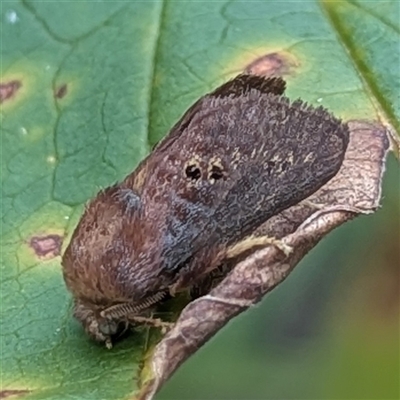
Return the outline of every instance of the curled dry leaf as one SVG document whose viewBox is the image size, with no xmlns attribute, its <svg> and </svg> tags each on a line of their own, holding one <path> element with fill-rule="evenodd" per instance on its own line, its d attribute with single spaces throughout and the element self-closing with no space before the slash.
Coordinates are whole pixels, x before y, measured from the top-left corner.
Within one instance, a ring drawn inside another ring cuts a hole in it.
<svg viewBox="0 0 400 400">
<path fill-rule="evenodd" d="M 271 246 L 258 250 L 236 264 L 228 275 L 208 294 L 193 301 L 184 308 L 175 325 L 155 348 L 147 369 L 149 375 L 144 383 L 139 398 L 143 400 L 150 400 L 162 385 L 185 360 L 198 349 L 232 318 L 261 300 L 263 296 L 284 280 L 304 256 L 326 235 L 336 227 L 360 214 L 367 214 L 375 211 L 378 207 L 381 194 L 381 187 L 386 158 L 389 148 L 389 140 L 385 128 L 380 125 L 364 121 L 353 121 L 349 123 L 351 133 L 349 146 L 342 166 L 338 174 L 327 184 L 305 201 L 288 209 L 272 218 L 255 232 L 274 236 L 293 249 L 289 256 L 285 257 L 278 248 Z"/>
</svg>

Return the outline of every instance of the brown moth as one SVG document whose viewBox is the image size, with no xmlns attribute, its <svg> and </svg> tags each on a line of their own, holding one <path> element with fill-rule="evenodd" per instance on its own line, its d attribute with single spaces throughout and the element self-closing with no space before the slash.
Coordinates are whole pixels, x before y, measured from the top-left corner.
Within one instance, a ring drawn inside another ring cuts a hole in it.
<svg viewBox="0 0 400 400">
<path fill-rule="evenodd" d="M 190 289 L 225 262 L 257 247 L 272 243 L 280 244 L 272 238 L 251 236 L 255 229 L 272 216 L 310 196 L 335 175 L 341 166 L 348 143 L 348 127 L 321 107 L 315 109 L 299 100 L 292 102 L 284 96 L 285 82 L 280 78 L 266 78 L 250 75 L 240 75 L 196 102 L 173 128 L 169 134 L 137 168 L 121 182 L 102 191 L 89 202 L 62 259 L 64 279 L 74 298 L 75 308 L 74 314 L 91 337 L 110 346 L 112 337 L 130 324 L 145 322 L 159 322 L 145 317 L 147 310 L 170 294 Z"/>
</svg>

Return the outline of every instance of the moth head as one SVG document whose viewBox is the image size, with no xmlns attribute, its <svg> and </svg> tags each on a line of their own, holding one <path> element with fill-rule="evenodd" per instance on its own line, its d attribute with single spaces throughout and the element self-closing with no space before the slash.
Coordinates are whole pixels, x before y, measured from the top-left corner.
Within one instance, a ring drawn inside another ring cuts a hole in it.
<svg viewBox="0 0 400 400">
<path fill-rule="evenodd" d="M 105 308 L 97 308 L 92 304 L 88 304 L 81 301 L 75 301 L 74 314 L 75 318 L 81 322 L 87 334 L 94 340 L 98 342 L 103 343 L 110 349 L 114 340 L 120 338 L 127 331 L 130 326 L 148 322 L 152 322 L 154 326 L 163 327 L 169 323 L 163 323 L 156 319 L 148 318 L 141 316 L 143 314 L 160 301 L 165 299 L 168 295 L 167 291 L 160 291 L 152 295 L 148 296 L 140 301 L 119 303 Z"/>
<path fill-rule="evenodd" d="M 140 229 L 140 196 L 133 190 L 116 185 L 101 192 L 88 204 L 82 217 L 74 232 L 62 259 L 63 273 L 66 284 L 74 298 L 87 304 L 92 303 L 94 308 L 102 308 L 110 306 L 116 302 L 125 300 L 126 295 L 118 284 L 118 280 L 124 272 L 124 268 L 134 259 L 137 252 L 136 236 Z"/>
<path fill-rule="evenodd" d="M 83 326 L 89 337 L 100 343 L 104 343 L 108 348 L 112 347 L 113 340 L 123 335 L 129 327 L 129 322 L 125 319 L 108 318 L 101 315 L 101 311 L 88 302 L 88 304 L 76 299 L 74 309 L 74 316 Z"/>
</svg>

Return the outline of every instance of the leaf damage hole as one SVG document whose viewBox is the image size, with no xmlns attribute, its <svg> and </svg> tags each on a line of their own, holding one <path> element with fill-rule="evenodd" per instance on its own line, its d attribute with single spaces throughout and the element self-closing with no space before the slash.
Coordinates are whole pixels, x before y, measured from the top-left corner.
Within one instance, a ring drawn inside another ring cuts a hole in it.
<svg viewBox="0 0 400 400">
<path fill-rule="evenodd" d="M 5 83 L 0 83 L 0 104 L 7 100 L 9 100 L 14 97 L 17 92 L 22 86 L 22 85 L 21 81 L 17 80 L 13 80 Z"/>
<path fill-rule="evenodd" d="M 199 166 L 195 164 L 191 164 L 186 167 L 185 172 L 186 176 L 190 179 L 196 181 L 201 178 L 201 172 Z"/>
<path fill-rule="evenodd" d="M 287 54 L 283 52 L 274 52 L 262 56 L 256 59 L 246 66 L 245 71 L 247 73 L 262 76 L 278 76 L 289 75 L 293 73 L 293 69 L 299 65 L 299 62 L 295 61 L 292 55 Z"/>
<path fill-rule="evenodd" d="M 7 399 L 12 397 L 13 398 L 23 396 L 28 394 L 31 393 L 31 390 L 15 390 L 9 389 L 11 390 L 1 390 L 0 393 L 0 399 Z"/>
<path fill-rule="evenodd" d="M 62 99 L 67 93 L 68 89 L 67 84 L 61 84 L 55 91 L 55 97 L 59 99 Z"/>
<path fill-rule="evenodd" d="M 55 234 L 50 234 L 45 236 L 34 236 L 31 238 L 29 243 L 31 248 L 32 248 L 37 256 L 41 258 L 53 258 L 59 256 L 61 253 L 61 249 L 63 240 L 62 236 Z"/>
</svg>

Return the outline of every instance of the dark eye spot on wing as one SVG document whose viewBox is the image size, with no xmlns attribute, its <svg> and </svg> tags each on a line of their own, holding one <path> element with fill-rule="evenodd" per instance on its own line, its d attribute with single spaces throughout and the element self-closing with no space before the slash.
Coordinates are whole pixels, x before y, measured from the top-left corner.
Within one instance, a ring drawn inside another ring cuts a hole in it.
<svg viewBox="0 0 400 400">
<path fill-rule="evenodd" d="M 185 172 L 186 176 L 190 179 L 196 181 L 201 178 L 201 172 L 199 166 L 195 164 L 191 164 L 186 167 Z"/>
<path fill-rule="evenodd" d="M 227 174 L 227 172 L 224 166 L 220 157 L 218 156 L 213 156 L 209 162 L 207 174 L 208 176 L 208 181 L 213 184 L 214 183 L 219 180 L 226 178 Z"/>
<path fill-rule="evenodd" d="M 218 180 L 224 177 L 224 174 L 222 170 L 219 166 L 214 165 L 211 170 L 210 177 L 210 179 Z"/>
</svg>

